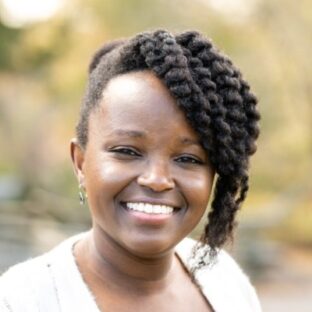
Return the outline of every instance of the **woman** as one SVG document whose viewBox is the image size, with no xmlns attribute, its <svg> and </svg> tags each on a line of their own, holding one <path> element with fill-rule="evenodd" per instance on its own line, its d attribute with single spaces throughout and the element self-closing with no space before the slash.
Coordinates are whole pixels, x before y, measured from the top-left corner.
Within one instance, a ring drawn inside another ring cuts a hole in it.
<svg viewBox="0 0 312 312">
<path fill-rule="evenodd" d="M 139 34 L 131 39 L 116 41 L 106 45 L 96 53 L 90 65 L 89 83 L 77 127 L 77 138 L 71 141 L 71 154 L 80 189 L 81 203 L 87 198 L 92 217 L 92 231 L 71 238 L 44 255 L 12 268 L 0 278 L 0 311 L 234 311 L 261 311 L 254 289 L 229 254 L 219 249 L 232 235 L 236 213 L 248 190 L 248 159 L 255 151 L 255 141 L 259 132 L 257 124 L 259 117 L 256 107 L 257 102 L 248 85 L 231 61 L 217 50 L 210 41 L 197 32 L 185 32 L 175 36 L 164 30 Z M 197 244 L 186 237 L 199 222 L 207 207 L 214 182 L 214 195 L 201 242 Z"/>
</svg>

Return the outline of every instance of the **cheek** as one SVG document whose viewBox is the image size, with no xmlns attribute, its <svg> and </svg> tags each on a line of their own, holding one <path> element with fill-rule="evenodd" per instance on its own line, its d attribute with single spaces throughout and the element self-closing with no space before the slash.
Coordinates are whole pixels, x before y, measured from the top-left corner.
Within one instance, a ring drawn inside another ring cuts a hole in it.
<svg viewBox="0 0 312 312">
<path fill-rule="evenodd" d="M 188 203 L 194 209 L 200 213 L 204 213 L 207 207 L 210 197 L 212 189 L 213 181 L 214 176 L 212 172 L 208 171 L 199 175 L 195 175 L 185 180 L 184 187 Z"/>
<path fill-rule="evenodd" d="M 94 158 L 86 163 L 85 172 L 86 189 L 88 194 L 90 204 L 98 204 L 99 200 L 103 205 L 103 201 L 108 201 L 115 197 L 133 178 L 134 172 L 128 166 L 127 169 L 117 161 L 113 160 L 108 157 L 99 157 L 96 159 Z"/>
<path fill-rule="evenodd" d="M 205 213 L 208 205 L 212 189 L 214 175 L 213 172 L 204 171 L 199 173 L 197 172 L 190 174 L 183 180 L 183 184 L 181 184 L 181 190 L 184 195 L 188 205 L 185 215 L 183 217 L 185 226 L 184 236 L 188 235 L 198 224 Z"/>
</svg>

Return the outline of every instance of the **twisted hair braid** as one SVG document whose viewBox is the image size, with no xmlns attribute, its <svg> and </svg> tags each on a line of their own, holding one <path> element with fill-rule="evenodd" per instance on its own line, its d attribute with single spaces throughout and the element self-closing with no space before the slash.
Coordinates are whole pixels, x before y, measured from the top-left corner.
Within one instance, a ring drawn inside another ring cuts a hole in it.
<svg viewBox="0 0 312 312">
<path fill-rule="evenodd" d="M 235 214 L 241 203 L 245 199 L 248 189 L 248 156 L 255 152 L 254 142 L 259 133 L 257 123 L 260 114 L 255 110 L 256 98 L 250 93 L 248 84 L 243 80 L 239 71 L 235 68 L 230 60 L 218 52 L 209 41 L 205 40 L 201 35 L 195 32 L 187 32 L 177 37 L 177 42 L 184 47 L 184 52 L 188 57 L 191 70 L 196 81 L 210 101 L 212 109 L 211 111 L 212 121 L 211 127 L 215 138 L 215 155 L 210 156 L 219 176 L 216 183 L 214 200 L 208 217 L 210 222 L 206 225 L 202 240 L 214 247 L 222 245 L 233 232 Z M 211 81 L 215 82 L 214 86 Z"/>
<path fill-rule="evenodd" d="M 210 40 L 203 37 L 200 33 L 192 31 L 182 33 L 175 36 L 164 30 L 159 30 L 152 32 L 142 33 L 131 39 L 113 42 L 101 48 L 95 55 L 89 67 L 90 76 L 89 83 L 77 127 L 77 135 L 82 148 L 87 145 L 88 117 L 92 109 L 98 105 L 107 82 L 113 77 L 123 73 L 148 69 L 155 73 L 168 88 L 193 129 L 198 133 L 201 143 L 218 175 L 215 186 L 214 197 L 201 241 L 210 246 L 210 255 L 214 255 L 219 247 L 223 245 L 232 236 L 235 225 L 235 216 L 248 191 L 248 174 L 249 158 L 256 150 L 255 142 L 259 134 L 258 122 L 260 116 L 256 108 L 257 99 L 251 92 L 248 84 L 242 77 L 241 73 L 232 63 L 230 59 L 218 51 Z M 204 263 L 201 259 L 200 266 Z"/>
</svg>

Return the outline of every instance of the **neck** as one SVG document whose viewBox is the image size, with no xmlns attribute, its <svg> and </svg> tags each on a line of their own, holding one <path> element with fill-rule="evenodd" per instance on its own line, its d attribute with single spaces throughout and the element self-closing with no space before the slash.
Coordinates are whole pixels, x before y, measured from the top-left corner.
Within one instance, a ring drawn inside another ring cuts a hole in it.
<svg viewBox="0 0 312 312">
<path fill-rule="evenodd" d="M 135 255 L 115 242 L 100 229 L 94 229 L 84 240 L 79 243 L 75 249 L 76 258 L 81 271 L 86 273 L 92 280 L 104 285 L 114 285 L 120 292 L 123 289 L 128 292 L 131 290 L 141 292 L 139 293 L 158 291 L 165 288 L 171 282 L 174 275 L 174 261 L 177 261 L 174 256 L 174 250 L 170 251 L 164 254 L 153 257 L 143 257 Z"/>
</svg>

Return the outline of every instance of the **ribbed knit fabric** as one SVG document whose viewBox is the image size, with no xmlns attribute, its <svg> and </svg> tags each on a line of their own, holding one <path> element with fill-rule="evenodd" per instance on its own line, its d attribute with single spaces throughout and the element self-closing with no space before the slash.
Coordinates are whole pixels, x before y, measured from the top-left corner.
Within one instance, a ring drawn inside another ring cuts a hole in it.
<svg viewBox="0 0 312 312">
<path fill-rule="evenodd" d="M 0 312 L 100 312 L 92 295 L 80 274 L 73 255 L 73 245 L 86 234 L 82 233 L 68 239 L 46 254 L 14 266 L 0 277 Z M 220 251 L 215 266 L 204 268 L 196 272 L 196 278 L 203 293 L 216 312 L 260 312 L 261 308 L 256 294 L 248 279 L 235 262 L 225 251 Z M 176 253 L 187 268 L 189 268 L 188 260 L 195 242 L 187 237 L 176 248 Z"/>
</svg>

